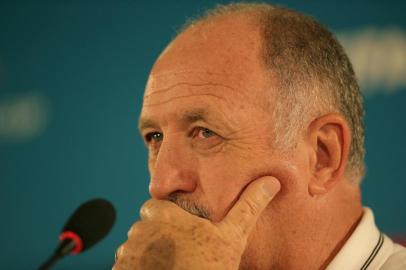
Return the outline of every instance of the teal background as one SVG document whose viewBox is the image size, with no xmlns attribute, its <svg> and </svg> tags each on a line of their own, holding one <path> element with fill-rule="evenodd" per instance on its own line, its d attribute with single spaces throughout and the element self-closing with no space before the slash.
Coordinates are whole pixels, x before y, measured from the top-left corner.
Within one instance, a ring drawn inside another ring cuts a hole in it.
<svg viewBox="0 0 406 270">
<path fill-rule="evenodd" d="M 66 219 L 79 204 L 93 197 L 103 197 L 112 201 L 117 209 L 118 219 L 110 235 L 94 248 L 81 255 L 65 258 L 54 269 L 111 269 L 115 250 L 126 238 L 127 230 L 138 217 L 138 209 L 148 197 L 148 175 L 146 167 L 146 152 L 137 130 L 137 119 L 141 104 L 144 87 L 149 70 L 157 56 L 174 35 L 175 31 L 186 19 L 219 2 L 211 1 L 0 1 L 0 101 L 32 93 L 45 97 L 48 105 L 49 119 L 42 133 L 26 141 L 0 140 L 0 208 L 1 212 L 0 231 L 0 260 L 2 269 L 35 269 L 57 245 L 57 236 Z M 406 114 L 406 89 L 400 88 L 390 94 L 379 93 L 366 97 L 366 141 L 368 174 L 362 185 L 364 204 L 373 208 L 380 228 L 391 236 L 406 235 L 406 185 L 404 170 L 406 166 L 405 149 L 406 126 L 404 118 Z M 345 31 L 371 25 L 382 27 L 396 27 L 406 31 L 405 4 L 400 1 L 319 1 L 280 1 L 279 3 L 314 16 L 334 31 Z"/>
</svg>

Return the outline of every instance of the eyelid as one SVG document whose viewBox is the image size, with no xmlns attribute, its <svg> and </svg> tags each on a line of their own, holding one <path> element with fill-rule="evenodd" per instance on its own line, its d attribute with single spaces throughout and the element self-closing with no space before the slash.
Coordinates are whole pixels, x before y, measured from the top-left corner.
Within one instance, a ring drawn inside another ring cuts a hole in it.
<svg viewBox="0 0 406 270">
<path fill-rule="evenodd" d="M 151 130 L 149 131 L 145 131 L 142 136 L 144 140 L 146 143 L 150 143 L 152 141 L 152 137 L 153 135 L 158 133 L 163 135 L 164 134 L 160 131 L 155 130 Z"/>
<path fill-rule="evenodd" d="M 197 127 L 193 127 L 190 133 L 191 137 L 192 136 L 198 135 L 198 132 L 206 130 L 212 132 L 214 136 L 219 136 L 217 132 L 214 131 L 210 128 L 205 127 L 201 126 L 195 126 Z"/>
</svg>

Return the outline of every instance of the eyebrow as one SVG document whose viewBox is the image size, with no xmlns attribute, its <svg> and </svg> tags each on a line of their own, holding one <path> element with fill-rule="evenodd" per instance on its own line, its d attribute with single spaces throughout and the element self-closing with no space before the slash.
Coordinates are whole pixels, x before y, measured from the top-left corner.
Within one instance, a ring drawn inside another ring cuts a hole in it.
<svg viewBox="0 0 406 270">
<path fill-rule="evenodd" d="M 158 126 L 156 122 L 151 119 L 147 118 L 145 118 L 141 117 L 139 121 L 138 128 L 140 132 L 145 129 L 150 128 L 157 128 Z"/>
<path fill-rule="evenodd" d="M 181 119 L 182 119 L 182 122 L 189 123 L 193 123 L 199 121 L 207 121 L 208 116 L 209 114 L 206 110 L 202 109 L 193 109 L 195 110 L 188 111 L 184 113 Z"/>
<path fill-rule="evenodd" d="M 195 109 L 190 111 L 184 112 L 181 118 L 182 123 L 190 124 L 195 122 L 202 121 L 206 122 L 209 114 L 207 110 L 203 109 Z M 152 119 L 144 117 L 141 116 L 138 127 L 140 132 L 145 129 L 150 128 L 158 128 L 158 126 L 157 122 Z"/>
</svg>

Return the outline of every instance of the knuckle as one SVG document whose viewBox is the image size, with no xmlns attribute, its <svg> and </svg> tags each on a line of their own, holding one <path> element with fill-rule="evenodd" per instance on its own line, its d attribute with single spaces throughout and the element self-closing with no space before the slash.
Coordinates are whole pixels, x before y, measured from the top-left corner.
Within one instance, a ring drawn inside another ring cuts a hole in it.
<svg viewBox="0 0 406 270">
<path fill-rule="evenodd" d="M 234 237 L 239 239 L 241 236 L 245 235 L 246 231 L 245 227 L 240 224 L 234 224 L 234 226 L 230 227 L 233 229 L 229 232 L 231 232 L 231 235 L 235 236 Z"/>
<path fill-rule="evenodd" d="M 170 201 L 160 200 L 150 199 L 143 204 L 140 210 L 140 216 L 142 220 L 149 220 L 158 219 L 163 220 L 168 219 L 170 218 L 173 211 L 174 206 L 173 203 L 169 202 Z"/>
<path fill-rule="evenodd" d="M 143 232 L 141 231 L 145 231 L 149 226 L 147 226 L 145 221 L 138 221 L 132 225 L 127 233 L 128 238 L 129 240 L 137 235 L 138 234 Z"/>
<path fill-rule="evenodd" d="M 154 200 L 152 199 L 148 199 L 150 200 L 145 201 L 142 206 L 141 209 L 146 208 L 151 208 L 154 204 Z"/>
<path fill-rule="evenodd" d="M 115 254 L 115 262 L 119 261 L 119 260 L 122 256 L 124 248 L 124 244 L 122 245 L 120 245 L 116 251 Z"/>
<path fill-rule="evenodd" d="M 259 207 L 257 203 L 255 201 L 251 200 L 247 199 L 249 200 L 245 200 L 246 207 L 245 212 L 246 210 L 245 214 L 244 212 L 242 213 L 244 216 L 248 214 L 252 216 L 256 216 L 259 211 Z"/>
<path fill-rule="evenodd" d="M 243 231 L 243 226 L 240 224 L 242 224 L 244 220 L 243 220 L 240 215 L 239 219 L 232 219 L 234 220 L 226 219 L 222 220 L 218 227 L 219 228 L 222 235 L 227 235 L 231 237 L 232 238 L 237 238 L 241 236 Z"/>
<path fill-rule="evenodd" d="M 142 219 L 148 218 L 151 214 L 154 207 L 154 201 L 152 200 L 146 200 L 148 201 L 144 202 L 140 209 L 140 215 Z"/>
<path fill-rule="evenodd" d="M 133 225 L 132 225 L 127 233 L 127 236 L 128 238 L 131 237 L 132 233 L 134 232 L 134 228 L 135 224 Z"/>
</svg>

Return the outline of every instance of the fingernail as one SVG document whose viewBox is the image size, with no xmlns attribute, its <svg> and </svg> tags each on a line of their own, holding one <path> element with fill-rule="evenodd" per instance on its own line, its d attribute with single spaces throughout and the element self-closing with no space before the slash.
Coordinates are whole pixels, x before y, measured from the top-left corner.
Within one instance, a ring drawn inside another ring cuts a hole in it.
<svg viewBox="0 0 406 270">
<path fill-rule="evenodd" d="M 262 185 L 262 189 L 264 193 L 265 194 L 270 197 L 273 197 L 280 189 L 280 185 L 279 181 L 272 177 L 272 179 L 264 181 L 264 182 Z"/>
</svg>

